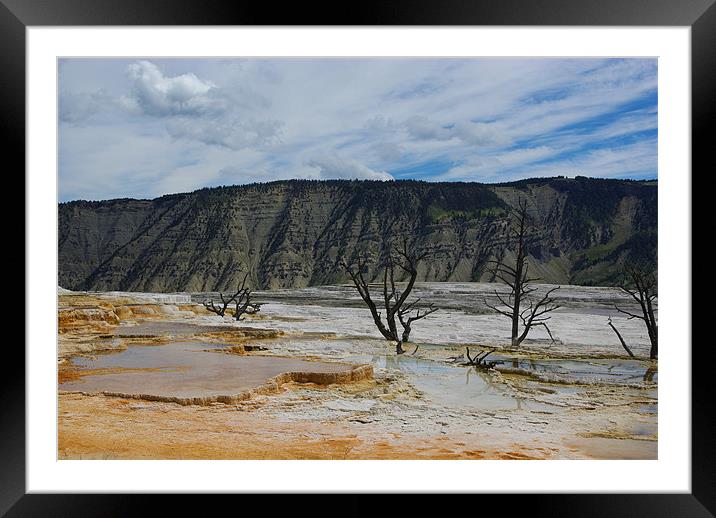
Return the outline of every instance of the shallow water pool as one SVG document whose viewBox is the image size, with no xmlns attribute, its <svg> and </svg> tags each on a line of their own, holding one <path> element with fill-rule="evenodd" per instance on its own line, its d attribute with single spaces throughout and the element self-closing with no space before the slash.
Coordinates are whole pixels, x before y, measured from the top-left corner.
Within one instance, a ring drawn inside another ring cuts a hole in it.
<svg viewBox="0 0 716 518">
<path fill-rule="evenodd" d="M 73 364 L 89 369 L 102 369 L 106 371 L 86 375 L 77 380 L 66 382 L 59 385 L 60 390 L 93 393 L 107 392 L 129 394 L 146 394 L 155 396 L 189 398 L 237 394 L 264 384 L 267 380 L 282 373 L 306 371 L 323 373 L 344 371 L 352 366 L 346 363 L 318 362 L 271 356 L 256 356 L 225 354 L 217 352 L 225 346 L 208 343 L 171 343 L 157 346 L 133 345 L 121 352 L 102 355 L 93 358 L 74 358 Z"/>
<path fill-rule="evenodd" d="M 383 355 L 366 356 L 348 357 L 349 361 L 372 364 L 377 369 L 392 369 L 400 371 L 406 375 L 409 382 L 428 398 L 444 407 L 468 408 L 487 411 L 524 410 L 547 410 L 553 407 L 550 405 L 519 397 L 503 384 L 493 382 L 489 373 L 470 367 L 454 366 L 439 362 L 404 355 L 398 356 Z"/>
</svg>

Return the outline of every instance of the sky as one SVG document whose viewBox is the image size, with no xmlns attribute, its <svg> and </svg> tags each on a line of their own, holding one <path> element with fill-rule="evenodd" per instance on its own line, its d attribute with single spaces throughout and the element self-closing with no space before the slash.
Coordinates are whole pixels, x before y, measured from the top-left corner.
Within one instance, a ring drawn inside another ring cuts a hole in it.
<svg viewBox="0 0 716 518">
<path fill-rule="evenodd" d="M 564 176 L 647 179 L 657 178 L 657 59 L 448 58 L 374 58 L 70 59 L 58 61 L 59 201 L 80 199 L 149 198 L 214 186 L 264 182 L 294 178 L 503 182 L 533 177 Z"/>
</svg>

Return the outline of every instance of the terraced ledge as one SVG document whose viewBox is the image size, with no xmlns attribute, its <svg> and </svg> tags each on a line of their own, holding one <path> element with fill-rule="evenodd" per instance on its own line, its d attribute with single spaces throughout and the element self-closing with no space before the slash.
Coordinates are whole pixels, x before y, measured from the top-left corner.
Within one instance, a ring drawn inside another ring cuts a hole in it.
<svg viewBox="0 0 716 518">
<path fill-rule="evenodd" d="M 280 392 L 282 385 L 289 382 L 300 383 L 311 383 L 319 385 L 346 384 L 373 378 L 373 367 L 369 365 L 354 365 L 344 370 L 332 372 L 314 372 L 306 371 L 282 373 L 266 380 L 262 385 L 233 395 L 219 395 L 195 397 L 188 397 L 166 396 L 151 394 L 139 394 L 103 391 L 98 393 L 105 396 L 163 402 L 171 402 L 186 406 L 190 405 L 207 406 L 215 403 L 234 404 L 250 399 L 255 396 L 276 394 Z M 97 395 L 97 392 L 67 391 L 60 391 L 66 393 L 77 393 L 85 395 Z"/>
</svg>

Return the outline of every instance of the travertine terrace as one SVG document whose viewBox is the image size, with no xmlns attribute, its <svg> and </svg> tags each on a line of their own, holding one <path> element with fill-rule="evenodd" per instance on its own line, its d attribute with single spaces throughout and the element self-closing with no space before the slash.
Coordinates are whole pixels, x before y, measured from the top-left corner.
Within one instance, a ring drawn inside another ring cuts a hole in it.
<svg viewBox="0 0 716 518">
<path fill-rule="evenodd" d="M 647 360 L 648 338 L 639 323 L 615 316 L 612 303 L 624 301 L 616 288 L 563 287 L 564 307 L 554 314 L 551 326 L 556 342 L 536 330 L 518 351 L 507 348 L 507 323 L 484 310 L 482 300 L 496 286 L 476 283 L 423 283 L 416 288 L 416 296 L 429 296 L 441 305 L 440 318 L 428 318 L 415 328 L 408 354 L 396 357 L 393 346 L 380 338 L 355 293 L 347 286 L 282 290 L 256 293 L 264 303 L 260 313 L 241 322 L 209 314 L 199 302 L 208 294 L 81 293 L 59 291 L 58 379 L 59 383 L 58 452 L 59 459 L 170 458 L 236 459 L 289 458 L 351 459 L 355 458 L 534 459 L 586 458 L 649 459 L 657 455 L 657 363 Z M 459 364 L 467 346 L 473 351 L 495 348 L 494 358 L 505 361 L 495 369 L 483 372 Z M 606 324 L 611 315 L 638 358 L 629 359 Z M 242 372 L 255 374 L 250 382 Z"/>
</svg>

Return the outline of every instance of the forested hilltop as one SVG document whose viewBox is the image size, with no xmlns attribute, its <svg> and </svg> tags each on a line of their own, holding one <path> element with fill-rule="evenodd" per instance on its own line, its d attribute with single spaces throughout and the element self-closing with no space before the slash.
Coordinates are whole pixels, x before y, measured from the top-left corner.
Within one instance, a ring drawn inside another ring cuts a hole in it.
<svg viewBox="0 0 716 518">
<path fill-rule="evenodd" d="M 340 262 L 352 262 L 360 255 L 366 258 L 366 277 L 377 278 L 381 271 L 378 267 L 386 241 L 408 237 L 431 254 L 420 264 L 418 281 L 492 281 L 489 260 L 511 261 L 507 238 L 508 210 L 525 198 L 534 225 L 529 237 L 530 272 L 546 282 L 592 285 L 616 285 L 624 260 L 631 259 L 656 265 L 657 241 L 657 182 L 556 177 L 499 184 L 459 183 L 437 183 L 414 181 L 293 180 L 251 185 L 210 188 L 148 200 L 75 201 L 59 204 L 59 284 L 71 290 L 180 291 L 210 291 L 234 289 L 242 272 L 248 271 L 251 285 L 258 289 L 334 284 L 350 281 Z"/>
</svg>

